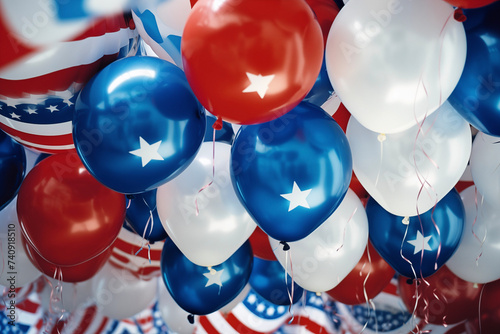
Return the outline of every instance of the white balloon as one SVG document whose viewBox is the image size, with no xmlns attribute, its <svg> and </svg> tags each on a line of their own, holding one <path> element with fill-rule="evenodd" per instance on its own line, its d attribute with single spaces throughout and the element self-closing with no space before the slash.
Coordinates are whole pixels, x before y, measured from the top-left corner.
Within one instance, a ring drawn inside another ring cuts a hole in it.
<svg viewBox="0 0 500 334">
<path fill-rule="evenodd" d="M 298 285 L 307 290 L 315 292 L 321 292 L 330 290 L 340 283 L 358 263 L 364 252 L 368 241 L 368 221 L 364 207 L 355 193 L 350 188 L 341 204 L 327 220 L 308 236 L 300 240 L 287 243 L 290 247 L 288 261 L 286 252 L 278 240 L 269 237 L 271 246 L 278 260 Z"/>
<path fill-rule="evenodd" d="M 138 279 L 127 270 L 116 268 L 107 262 L 100 271 L 91 279 L 92 283 L 92 295 L 95 299 L 96 304 L 103 315 L 113 319 L 123 319 L 131 317 L 152 305 L 156 297 L 158 283 L 156 278 L 146 281 Z"/>
<path fill-rule="evenodd" d="M 498 205 L 500 201 L 500 138 L 492 136 L 479 132 L 474 139 L 470 161 L 470 167 L 472 178 L 478 190 L 483 196 L 485 201 L 487 201 L 493 205 Z"/>
<path fill-rule="evenodd" d="M 384 133 L 393 133 L 402 131 L 407 129 L 437 109 L 449 96 L 458 82 L 464 67 L 466 55 L 466 39 L 463 25 L 453 18 L 454 8 L 444 1 L 428 0 L 351 0 L 341 10 L 332 24 L 327 41 L 325 57 L 328 74 L 333 87 L 344 105 L 363 126 L 375 132 Z"/>
<path fill-rule="evenodd" d="M 213 143 L 206 142 L 201 145 L 200 150 L 194 160 L 183 173 L 171 181 L 157 188 L 157 207 L 160 220 L 171 239 L 186 257 L 192 262 L 200 266 L 215 266 L 225 261 L 248 239 L 255 229 L 256 225 L 236 196 L 230 177 L 229 164 L 231 145 L 215 141 L 215 161 L 213 157 Z M 215 168 L 215 177 L 213 178 L 213 168 Z"/>
<path fill-rule="evenodd" d="M 192 324 L 188 321 L 188 317 L 189 313 L 187 312 L 178 305 L 172 297 L 169 292 L 166 288 L 161 279 L 159 279 L 158 290 L 158 309 L 160 312 L 162 318 L 165 322 L 169 329 L 169 333 L 178 334 L 193 334 L 197 324 Z"/>
<path fill-rule="evenodd" d="M 18 288 L 30 283 L 39 277 L 41 273 L 32 263 L 28 257 L 22 244 L 21 238 L 22 234 L 21 228 L 19 224 L 16 208 L 17 200 L 17 195 L 9 204 L 0 211 L 0 234 L 1 254 L 3 266 L 0 269 L 0 284 L 9 288 Z"/>
<path fill-rule="evenodd" d="M 400 133 L 380 135 L 365 128 L 355 119 L 351 116 L 346 132 L 351 148 L 353 160 L 353 169 L 359 181 L 371 196 L 387 211 L 398 216 L 415 216 L 429 210 L 451 190 L 460 179 L 468 163 L 472 144 L 470 126 L 447 102 L 425 120 L 421 126 L 416 125 Z"/>
<path fill-rule="evenodd" d="M 500 254 L 500 210 L 497 205 L 491 205 L 485 201 L 480 193 L 475 191 L 475 186 L 471 186 L 464 190 L 460 193 L 465 209 L 465 225 L 463 232 L 461 241 L 456 251 L 450 259 L 446 262 L 446 266 L 457 276 L 466 281 L 477 283 L 487 283 L 500 279 L 500 268 L 499 264 Z"/>
<path fill-rule="evenodd" d="M 40 295 L 40 300 L 42 307 L 50 313 L 59 312 L 67 312 L 72 313 L 78 308 L 84 305 L 93 303 L 92 286 L 92 279 L 76 283 L 71 283 L 59 281 L 53 278 L 44 275 L 44 279 L 47 281 Z"/>
</svg>

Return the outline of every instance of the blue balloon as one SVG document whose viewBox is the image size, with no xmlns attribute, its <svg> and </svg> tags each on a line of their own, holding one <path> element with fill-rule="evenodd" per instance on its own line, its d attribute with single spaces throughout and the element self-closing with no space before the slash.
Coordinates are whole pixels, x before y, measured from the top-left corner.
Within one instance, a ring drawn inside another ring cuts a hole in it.
<svg viewBox="0 0 500 334">
<path fill-rule="evenodd" d="M 205 135 L 206 119 L 204 110 L 197 100 L 189 86 L 183 71 L 174 65 L 162 59 L 151 57 L 136 56 L 121 59 L 110 64 L 90 80 L 79 95 L 75 105 L 75 114 L 73 124 L 73 138 L 79 155 L 89 172 L 104 185 L 118 192 L 128 194 L 136 194 L 154 189 L 179 175 L 193 160 L 200 147 Z"/>
<path fill-rule="evenodd" d="M 7 206 L 17 194 L 18 191 L 25 176 L 26 170 L 26 155 L 23 146 L 16 142 L 8 135 L 4 132 L 0 130 L 0 210 Z"/>
<path fill-rule="evenodd" d="M 231 153 L 231 178 L 238 197 L 260 228 L 274 239 L 281 241 L 295 241 L 306 237 L 328 218 L 339 205 L 347 192 L 352 172 L 352 158 L 348 141 L 340 126 L 321 108 L 309 103 L 302 102 L 288 113 L 270 122 L 242 127 L 236 136 Z"/>
<path fill-rule="evenodd" d="M 164 240 L 168 236 L 162 224 L 157 211 L 156 200 L 156 194 L 157 190 L 153 188 L 153 190 L 132 196 L 131 196 L 129 205 L 126 211 L 126 221 L 131 227 L 124 226 L 142 237 L 142 236 L 151 243 Z"/>
<path fill-rule="evenodd" d="M 500 26 L 499 22 L 500 12 L 500 1 L 482 8 L 465 10 L 464 12 L 467 17 L 465 23 L 467 42 L 467 56 L 465 66 L 459 82 L 448 100 L 453 107 L 474 127 L 487 134 L 494 136 L 500 136 Z"/>
<path fill-rule="evenodd" d="M 287 274 L 286 274 L 284 269 L 278 261 L 270 261 L 254 257 L 254 262 L 249 281 L 250 286 L 262 297 L 272 303 L 278 305 L 289 305 L 290 301 L 289 292 L 291 295 L 292 289 L 292 278 Z M 297 303 L 302 297 L 304 290 L 293 281 L 293 304 Z M 285 274 L 286 276 L 286 283 L 285 280 Z"/>
<path fill-rule="evenodd" d="M 327 72 L 325 59 L 324 57 L 320 72 L 313 86 L 309 92 L 306 96 L 303 101 L 308 102 L 314 104 L 318 106 L 322 106 L 330 97 L 333 93 L 333 88 Z"/>
<path fill-rule="evenodd" d="M 235 135 L 232 127 L 230 123 L 222 121 L 222 128 L 215 131 L 215 141 L 223 142 L 232 145 Z M 211 115 L 207 115 L 207 120 L 206 131 L 204 141 L 207 142 L 212 142 L 214 138 L 213 125 L 216 121 L 218 119 Z"/>
<path fill-rule="evenodd" d="M 251 273 L 253 262 L 253 255 L 250 242 L 245 242 L 234 254 L 221 264 L 209 268 L 196 265 L 186 258 L 169 237 L 165 242 L 162 252 L 161 261 L 161 270 L 164 283 L 172 297 L 181 308 L 194 315 L 205 315 L 217 311 L 237 297 L 247 284 Z"/>
<path fill-rule="evenodd" d="M 435 273 L 455 252 L 460 242 L 465 222 L 465 211 L 460 194 L 453 188 L 444 198 L 440 200 L 434 208 L 418 216 L 409 217 L 409 225 L 403 222 L 404 217 L 394 215 L 386 211 L 372 197 L 368 200 L 366 208 L 369 224 L 369 237 L 374 247 L 383 258 L 401 275 L 412 278 L 425 278 Z"/>
</svg>

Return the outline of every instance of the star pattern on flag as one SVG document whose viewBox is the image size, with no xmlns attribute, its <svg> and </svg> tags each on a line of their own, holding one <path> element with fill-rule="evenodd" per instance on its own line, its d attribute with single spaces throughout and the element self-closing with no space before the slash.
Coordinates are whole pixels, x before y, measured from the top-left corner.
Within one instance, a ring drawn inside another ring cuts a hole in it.
<svg viewBox="0 0 500 334">
<path fill-rule="evenodd" d="M 432 236 L 432 235 L 425 237 L 422 235 L 420 231 L 417 231 L 416 239 L 412 240 L 408 240 L 407 242 L 414 246 L 414 254 L 416 254 L 421 251 L 429 250 L 432 251 L 432 249 L 429 245 L 428 243 Z"/>
<path fill-rule="evenodd" d="M 210 286 L 214 284 L 219 285 L 217 286 L 222 287 L 222 284 L 221 277 L 224 271 L 224 269 L 222 269 L 219 271 L 218 271 L 214 269 L 210 269 L 209 272 L 203 274 L 208 280 L 205 286 L 206 287 Z"/>
<path fill-rule="evenodd" d="M 274 74 L 265 76 L 263 76 L 260 74 L 256 75 L 248 72 L 245 73 L 250 81 L 250 85 L 245 88 L 242 92 L 245 93 L 257 92 L 260 98 L 263 99 L 265 96 L 271 82 L 274 78 L 275 76 Z"/>
<path fill-rule="evenodd" d="M 11 119 L 15 119 L 20 120 L 21 118 L 21 116 L 13 112 L 11 114 L 10 112 L 10 116 L 13 118 Z"/>
<path fill-rule="evenodd" d="M 144 167 L 152 160 L 165 160 L 158 152 L 158 151 L 162 142 L 163 141 L 159 141 L 151 145 L 145 140 L 140 136 L 139 139 L 140 149 L 133 150 L 128 152 L 141 158 L 142 167 Z"/>
<path fill-rule="evenodd" d="M 45 108 L 48 109 L 51 113 L 55 111 L 59 111 L 60 110 L 56 107 L 58 106 L 52 105 L 48 105 L 50 106 Z"/>
<path fill-rule="evenodd" d="M 292 192 L 287 194 L 280 194 L 280 196 L 284 198 L 290 202 L 288 212 L 289 212 L 295 209 L 296 207 L 301 206 L 305 208 L 310 208 L 308 201 L 307 203 L 307 198 L 310 193 L 313 189 L 304 190 L 302 191 L 299 187 L 295 181 L 294 180 Z"/>
<path fill-rule="evenodd" d="M 35 108 L 29 107 L 25 109 L 24 110 L 24 111 L 31 115 L 33 114 L 37 114 L 38 113 Z"/>
</svg>

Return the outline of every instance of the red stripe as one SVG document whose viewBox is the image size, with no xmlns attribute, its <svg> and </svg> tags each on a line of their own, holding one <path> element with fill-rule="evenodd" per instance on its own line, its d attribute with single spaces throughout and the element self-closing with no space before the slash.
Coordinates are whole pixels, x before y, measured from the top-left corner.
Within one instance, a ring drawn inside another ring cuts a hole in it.
<svg viewBox="0 0 500 334">
<path fill-rule="evenodd" d="M 306 317 L 299 317 L 298 324 L 306 327 L 306 329 L 313 333 L 328 333 L 327 329 L 326 328 L 311 320 L 310 318 Z"/>
<path fill-rule="evenodd" d="M 24 311 L 34 314 L 37 312 L 39 306 L 40 306 L 39 304 L 34 302 L 29 299 L 27 299 L 17 305 L 18 308 Z"/>
<path fill-rule="evenodd" d="M 78 327 L 74 330 L 73 334 L 83 334 L 88 328 L 94 319 L 97 312 L 97 307 L 94 305 L 87 308 L 86 308 L 85 312 L 80 321 L 80 323 Z"/>
<path fill-rule="evenodd" d="M 30 143 L 32 143 L 51 146 L 56 145 L 69 145 L 73 144 L 73 139 L 71 131 L 67 134 L 50 136 L 39 135 L 28 133 L 23 132 L 13 128 L 11 128 L 0 122 L 0 129 L 1 129 L 13 137 L 17 137 Z M 37 124 L 32 124 L 33 128 L 36 129 Z"/>
<path fill-rule="evenodd" d="M 398 296 L 397 285 L 392 283 L 392 280 L 383 290 L 383 292 L 393 295 Z"/>
<path fill-rule="evenodd" d="M 200 316 L 199 321 L 200 324 L 203 328 L 208 334 L 220 334 L 212 324 L 210 320 L 205 316 Z"/>
<path fill-rule="evenodd" d="M 85 31 L 73 38 L 68 41 L 76 41 L 85 39 L 91 37 L 103 36 L 107 32 L 114 32 L 118 31 L 123 28 L 128 28 L 128 23 L 123 14 L 116 14 L 116 15 L 99 18 L 93 21 L 90 27 Z"/>
<path fill-rule="evenodd" d="M 149 280 L 155 277 L 157 277 L 161 275 L 161 271 L 160 266 L 151 266 L 140 268 L 136 271 L 131 270 L 130 268 L 126 266 L 123 262 L 119 262 L 110 257 L 109 262 L 110 264 L 119 269 L 126 269 L 136 277 L 143 280 Z"/>
<path fill-rule="evenodd" d="M 103 331 L 107 324 L 108 318 L 103 318 L 103 320 L 102 320 L 100 325 L 95 333 L 95 334 L 99 334 Z"/>
<path fill-rule="evenodd" d="M 273 331 L 267 332 L 257 331 L 253 329 L 248 327 L 239 321 L 239 320 L 233 313 L 229 313 L 226 319 L 227 321 L 238 333 L 243 334 L 266 334 L 273 333 Z"/>
<path fill-rule="evenodd" d="M 136 255 L 134 254 L 141 249 L 141 245 L 132 244 L 124 240 L 119 237 L 115 241 L 113 247 L 119 249 L 124 252 L 131 255 L 140 257 L 144 258 L 149 260 L 148 253 L 148 249 L 145 245 L 142 250 Z M 150 253 L 152 261 L 160 261 L 161 257 L 162 249 L 151 249 Z"/>
</svg>

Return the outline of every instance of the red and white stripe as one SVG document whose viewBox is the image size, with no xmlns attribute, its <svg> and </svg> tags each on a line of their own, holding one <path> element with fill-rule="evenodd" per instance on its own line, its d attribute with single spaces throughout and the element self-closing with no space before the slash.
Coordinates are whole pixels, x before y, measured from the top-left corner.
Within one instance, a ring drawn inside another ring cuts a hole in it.
<svg viewBox="0 0 500 334">
<path fill-rule="evenodd" d="M 158 241 L 149 246 L 152 248 L 149 250 L 145 240 L 140 236 L 124 228 L 122 228 L 117 239 L 115 240 L 109 262 L 116 267 L 125 269 L 129 271 L 135 276 L 143 280 L 149 280 L 157 277 L 161 275 L 160 264 L 164 241 Z"/>
</svg>

